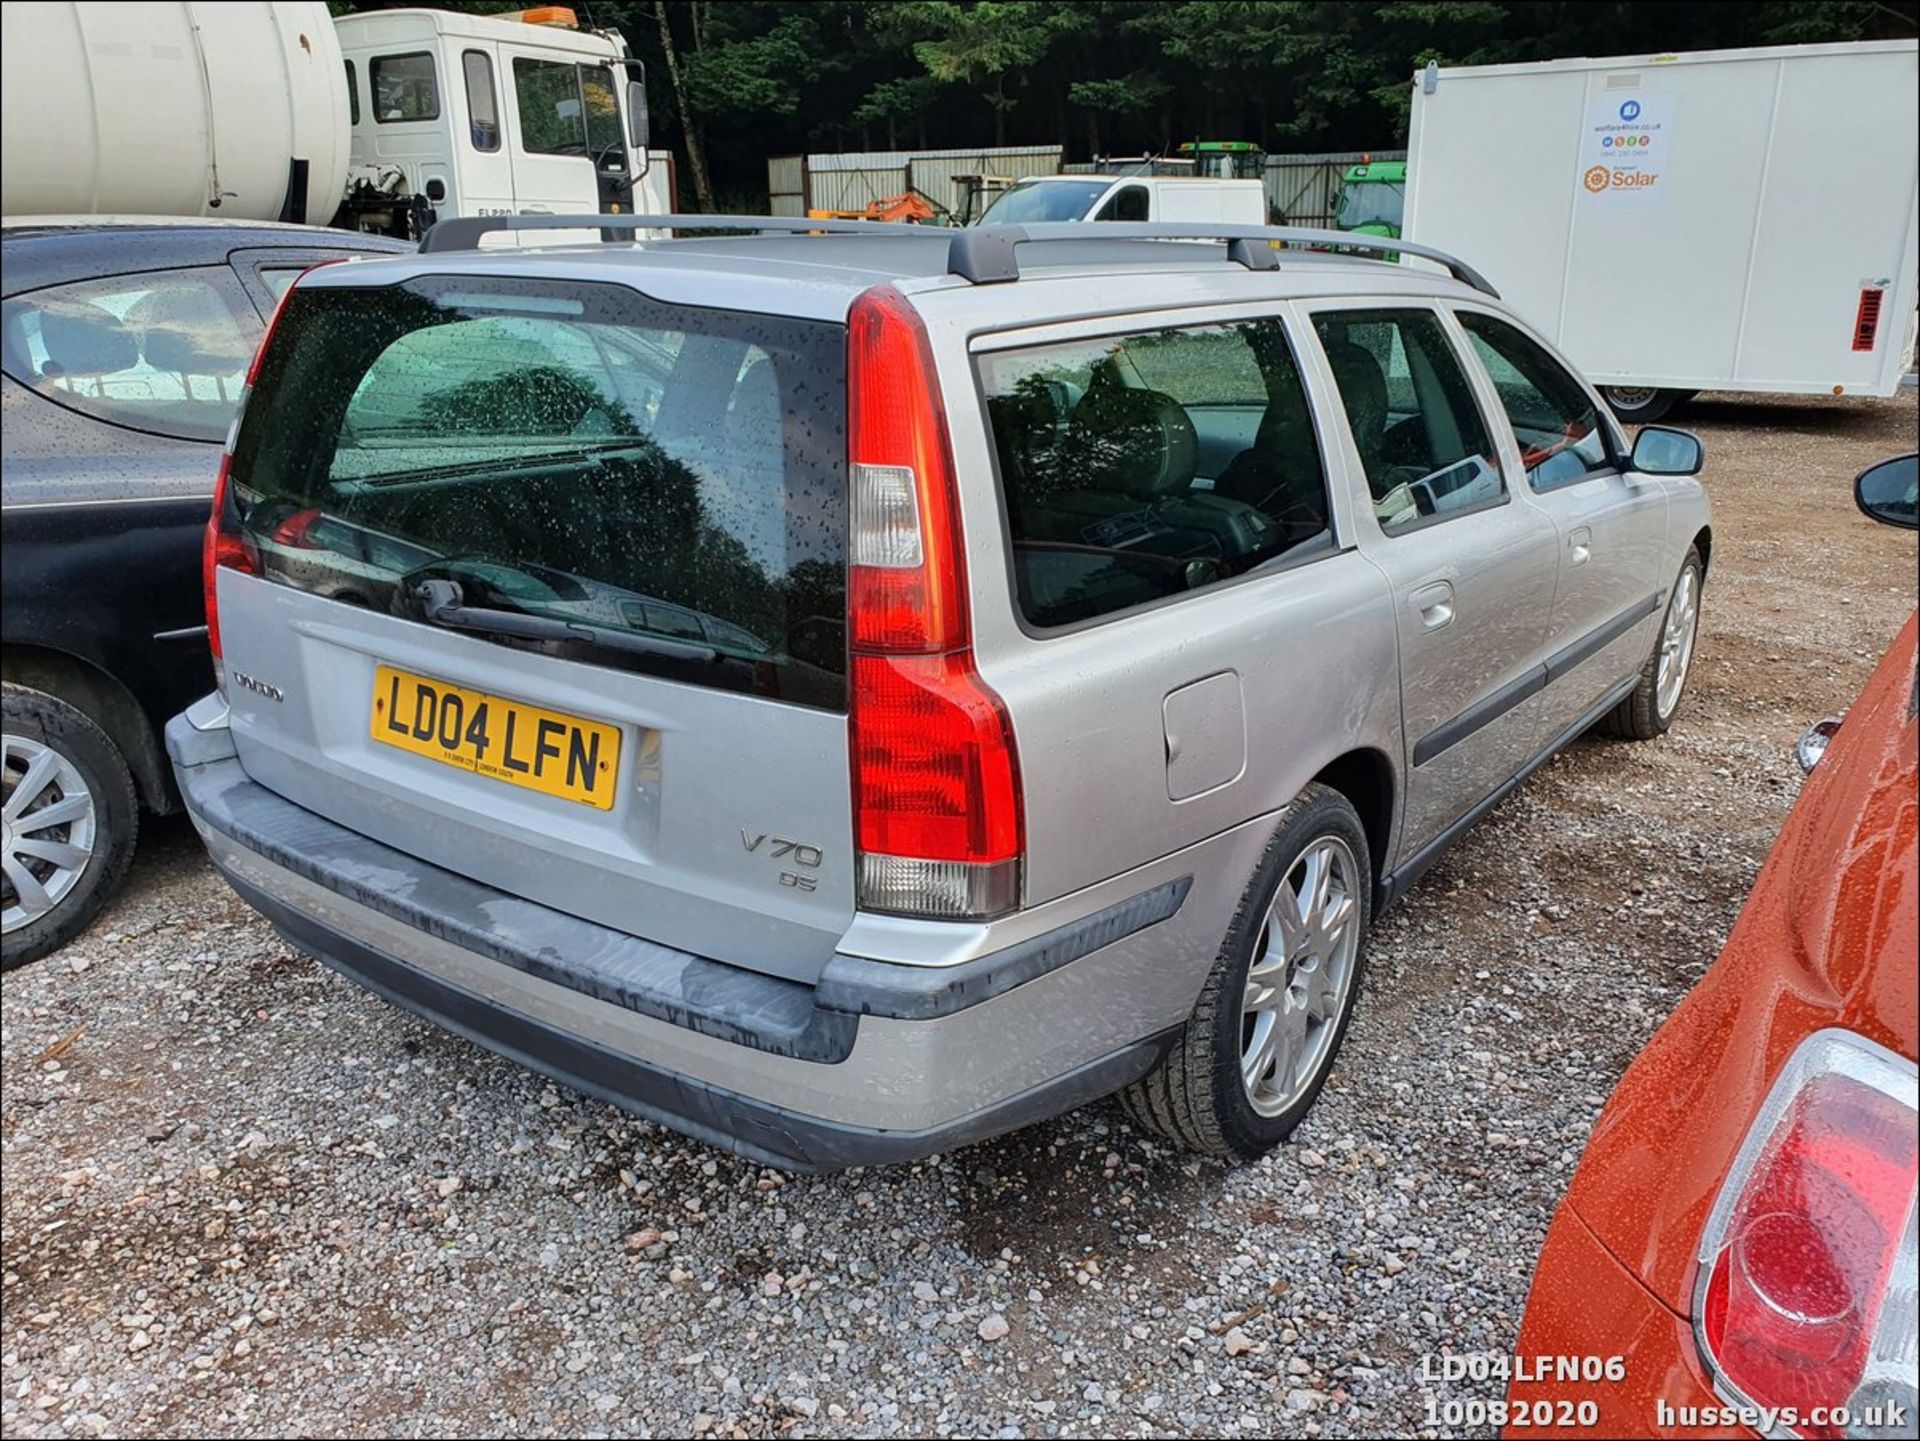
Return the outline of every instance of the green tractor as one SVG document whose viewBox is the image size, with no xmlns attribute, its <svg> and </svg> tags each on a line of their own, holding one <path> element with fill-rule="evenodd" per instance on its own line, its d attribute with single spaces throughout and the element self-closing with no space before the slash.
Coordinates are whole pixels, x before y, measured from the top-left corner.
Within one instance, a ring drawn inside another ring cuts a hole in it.
<svg viewBox="0 0 1920 1441">
<path fill-rule="evenodd" d="M 1265 153 L 1257 143 L 1236 141 L 1189 141 L 1177 145 L 1176 158 L 1193 161 L 1195 176 L 1219 179 L 1261 179 Z"/>
<path fill-rule="evenodd" d="M 1335 228 L 1341 231 L 1390 238 L 1400 238 L 1406 191 L 1407 165 L 1405 161 L 1374 161 L 1369 159 L 1346 170 L 1335 211 Z"/>
</svg>

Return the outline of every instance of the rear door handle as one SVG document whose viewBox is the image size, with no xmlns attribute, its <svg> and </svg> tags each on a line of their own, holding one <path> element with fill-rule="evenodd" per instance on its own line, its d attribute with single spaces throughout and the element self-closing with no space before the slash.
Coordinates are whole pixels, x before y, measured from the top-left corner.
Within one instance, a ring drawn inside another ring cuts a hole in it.
<svg viewBox="0 0 1920 1441">
<path fill-rule="evenodd" d="M 1589 527 L 1580 527 L 1571 532 L 1568 537 L 1569 556 L 1572 564 L 1583 564 L 1590 558 L 1592 551 L 1592 533 Z"/>
<path fill-rule="evenodd" d="M 1423 629 L 1436 630 L 1449 625 L 1454 617 L 1454 593 L 1450 582 L 1441 581 L 1424 587 L 1412 593 L 1409 602 L 1419 616 Z"/>
</svg>

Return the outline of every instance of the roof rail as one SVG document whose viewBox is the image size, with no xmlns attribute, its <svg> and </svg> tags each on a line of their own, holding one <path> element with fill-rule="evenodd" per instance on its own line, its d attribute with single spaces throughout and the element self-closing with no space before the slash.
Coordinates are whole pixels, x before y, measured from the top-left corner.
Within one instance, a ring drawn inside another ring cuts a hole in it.
<svg viewBox="0 0 1920 1441">
<path fill-rule="evenodd" d="M 458 217 L 437 222 L 422 235 L 419 252 L 430 253 L 476 249 L 482 237 L 490 233 L 590 229 L 602 231 L 674 230 L 729 231 L 748 233 L 834 233 L 927 234 L 925 226 L 893 222 L 809 219 L 797 217 L 668 214 L 581 214 L 567 215 L 527 214 L 502 216 Z"/>
<path fill-rule="evenodd" d="M 1016 247 L 1033 243 L 1149 239 L 1225 243 L 1228 260 L 1252 270 L 1278 270 L 1281 259 L 1272 242 L 1291 247 L 1322 247 L 1381 258 L 1405 254 L 1436 262 L 1461 282 L 1496 299 L 1499 292 L 1471 266 L 1447 252 L 1406 240 L 1310 228 L 1194 222 L 1097 222 L 1072 221 L 1013 225 L 974 225 L 952 231 L 948 251 L 947 272 L 977 285 L 1019 280 Z M 455 217 L 428 227 L 419 244 L 421 254 L 476 249 L 482 237 L 489 233 L 592 229 L 602 232 L 647 230 L 801 234 L 818 233 L 923 237 L 940 233 L 925 226 L 905 223 L 762 216 L 594 214 Z"/>
<path fill-rule="evenodd" d="M 1281 261 L 1269 241 L 1292 247 L 1324 247 L 1376 257 L 1411 255 L 1438 263 L 1460 282 L 1497 299 L 1497 290 L 1470 265 L 1447 252 L 1405 240 L 1311 228 L 1195 222 L 1098 222 L 1070 221 L 1014 225 L 978 225 L 955 231 L 949 249 L 948 272 L 978 284 L 1017 280 L 1020 274 L 1015 255 L 1017 245 L 1040 242 L 1143 239 L 1208 241 L 1227 244 L 1229 260 L 1253 270 L 1278 269 Z"/>
</svg>

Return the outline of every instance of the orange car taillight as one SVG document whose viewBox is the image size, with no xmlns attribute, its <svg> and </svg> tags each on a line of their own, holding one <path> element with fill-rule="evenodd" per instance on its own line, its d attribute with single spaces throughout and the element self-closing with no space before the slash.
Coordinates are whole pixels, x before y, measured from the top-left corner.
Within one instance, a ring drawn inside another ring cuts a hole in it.
<svg viewBox="0 0 1920 1441">
<path fill-rule="evenodd" d="M 904 295 L 889 287 L 875 287 L 855 299 L 848 321 L 851 537 L 848 601 L 853 794 L 858 861 L 858 900 L 868 909 L 941 918 L 979 917 L 1004 912 L 1018 905 L 1024 838 L 1014 736 L 1005 708 L 975 666 L 965 588 L 964 553 L 948 432 L 924 328 Z"/>
<path fill-rule="evenodd" d="M 1917 1108 L 1916 1065 L 1851 1032 L 1825 1029 L 1797 1048 L 1763 1103 L 1711 1213 L 1701 1242 L 1695 1312 L 1696 1339 L 1718 1389 L 1732 1402 L 1766 1408 L 1793 1408 L 1803 1421 L 1795 1434 L 1814 1436 L 1868 1435 L 1900 1406 L 1911 1426 L 1916 1404 L 1916 1244 Z M 1853 1419 L 1847 1428 L 1809 1422 L 1816 1408 L 1846 1407 Z"/>
</svg>

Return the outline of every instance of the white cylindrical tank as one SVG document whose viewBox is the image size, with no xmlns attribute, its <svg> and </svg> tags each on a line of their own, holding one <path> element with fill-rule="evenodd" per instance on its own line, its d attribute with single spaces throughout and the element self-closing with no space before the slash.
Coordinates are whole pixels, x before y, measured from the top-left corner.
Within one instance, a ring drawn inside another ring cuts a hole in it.
<svg viewBox="0 0 1920 1441">
<path fill-rule="evenodd" d="M 305 161 L 305 220 L 325 225 L 341 201 L 349 159 L 349 116 L 342 53 L 325 3 L 253 3 L 249 0 L 136 0 L 13 0 L 0 8 L 0 211 L 8 217 L 54 214 L 144 214 L 275 220 L 285 215 L 295 161 Z"/>
</svg>

